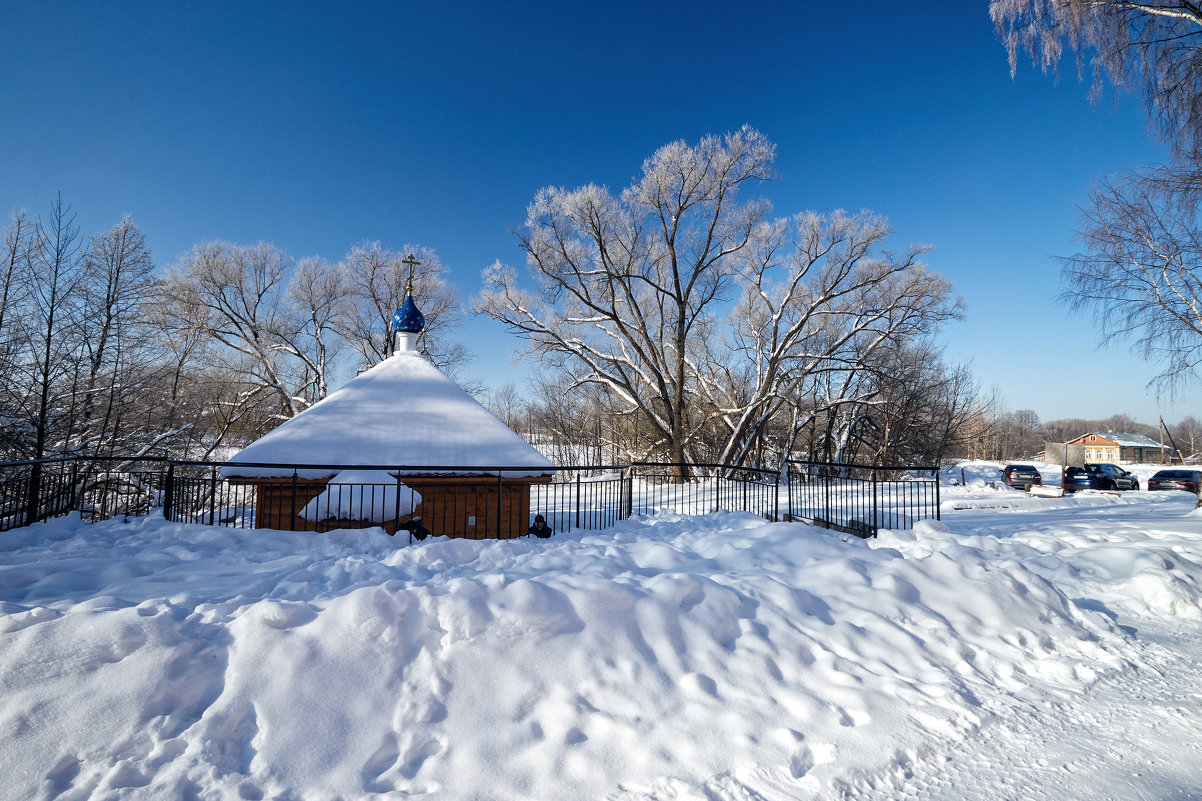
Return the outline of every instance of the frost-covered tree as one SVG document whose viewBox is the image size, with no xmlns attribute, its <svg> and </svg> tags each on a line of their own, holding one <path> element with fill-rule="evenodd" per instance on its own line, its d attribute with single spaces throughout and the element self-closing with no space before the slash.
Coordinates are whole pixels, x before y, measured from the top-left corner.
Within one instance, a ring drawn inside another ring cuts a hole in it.
<svg viewBox="0 0 1202 801">
<path fill-rule="evenodd" d="M 1169 0 L 992 0 L 989 11 L 1008 49 L 1013 72 L 1021 53 L 1028 53 L 1046 71 L 1056 71 L 1065 51 L 1074 52 L 1080 69 L 1087 59 L 1092 67 L 1094 96 L 1107 82 L 1137 94 L 1160 135 L 1173 149 L 1176 161 L 1164 167 L 1140 170 L 1099 183 L 1082 212 L 1080 238 L 1085 250 L 1063 261 L 1064 291 L 1061 297 L 1073 308 L 1092 314 L 1110 341 L 1133 339 L 1135 350 L 1166 367 L 1152 382 L 1170 394 L 1200 378 L 1197 368 L 1202 359 L 1202 269 L 1199 265 L 1199 200 L 1202 189 L 1202 4 Z"/>
<path fill-rule="evenodd" d="M 697 427 L 691 417 L 697 375 L 689 361 L 732 291 L 734 265 L 731 256 L 745 248 L 765 212 L 764 204 L 737 200 L 742 186 L 769 178 L 776 148 L 759 132 L 746 128 L 724 137 L 709 136 L 693 147 L 681 141 L 662 147 L 644 163 L 641 177 L 615 197 L 607 188 L 591 185 L 574 190 L 545 188 L 535 197 L 519 240 L 538 285 L 536 292 L 520 288 L 516 272 L 497 263 L 485 273 L 485 288 L 475 308 L 527 336 L 535 353 L 567 369 L 579 385 L 598 383 L 639 411 L 655 432 L 668 459 L 682 465 L 691 459 L 687 450 Z"/>
<path fill-rule="evenodd" d="M 303 391 L 306 385 L 304 360 L 295 358 L 293 343 L 299 327 L 286 298 L 291 261 L 282 251 L 264 242 L 247 248 L 220 241 L 200 244 L 166 275 L 163 292 L 180 301 L 179 310 L 200 323 L 220 348 L 213 352 L 229 375 L 239 377 L 244 387 L 237 400 L 238 406 L 252 406 L 266 396 L 271 401 L 280 420 L 292 418 L 310 404 Z"/>
<path fill-rule="evenodd" d="M 1125 179 L 1104 181 L 1091 192 L 1090 203 L 1081 210 L 1083 225 L 1078 237 L 1084 247 L 1080 252 L 1063 260 L 1064 291 L 1061 296 L 1071 307 L 1091 314 L 1108 340 L 1133 341 L 1138 353 L 1165 367 L 1153 382 L 1170 393 L 1199 380 L 1198 368 L 1202 363 L 1202 230 L 1199 226 L 1200 192 L 1167 185 L 1164 179 L 1146 172 Z"/>
<path fill-rule="evenodd" d="M 410 271 L 402 256 L 374 243 L 359 244 L 339 265 L 314 257 L 295 262 L 280 249 L 264 243 L 249 247 L 223 242 L 202 243 L 169 272 L 162 284 L 155 318 L 163 339 L 163 371 L 170 375 L 172 419 L 189 407 L 203 417 L 204 442 L 200 446 L 205 456 L 231 441 L 254 438 L 324 398 L 350 364 L 338 355 L 350 347 L 360 355 L 362 368 L 373 365 L 392 353 L 391 319 L 403 301 Z M 461 347 L 446 344 L 445 334 L 458 319 L 457 296 L 442 280 L 445 270 L 432 250 L 406 247 L 422 262 L 413 274 L 414 289 L 427 321 L 426 353 L 460 368 L 465 354 Z M 197 407 L 196 398 L 207 399 Z"/>
<path fill-rule="evenodd" d="M 298 391 L 310 405 L 325 397 L 328 392 L 334 362 L 343 343 L 337 328 L 351 314 L 347 276 L 343 270 L 319 258 L 308 258 L 300 261 L 293 270 L 286 294 L 286 301 L 292 322 L 280 346 L 282 350 L 302 362 L 304 366 L 304 382 Z"/>
<path fill-rule="evenodd" d="M 850 411 L 872 400 L 879 388 L 871 381 L 859 380 L 871 373 L 875 352 L 921 339 L 961 311 L 948 281 L 926 269 L 919 260 L 924 248 L 911 248 L 898 255 L 884 248 L 891 231 L 886 221 L 872 214 L 849 215 L 839 212 L 830 215 L 800 214 L 792 220 L 758 225 L 750 245 L 733 258 L 742 299 L 725 322 L 725 336 L 709 336 L 703 341 L 704 357 L 697 360 L 698 388 L 705 407 L 722 422 L 726 443 L 717 460 L 725 464 L 743 464 L 781 413 L 792 406 L 790 437 L 778 452 L 779 459 L 791 452 L 792 441 L 809 422 L 808 415 L 840 406 Z M 815 399 L 804 414 L 797 414 L 799 396 Z"/>
<path fill-rule="evenodd" d="M 471 358 L 463 344 L 450 341 L 449 332 L 459 325 L 462 315 L 457 291 L 446 282 L 447 269 L 432 248 L 407 244 L 395 251 L 384 247 L 377 241 L 356 244 L 340 264 L 350 296 L 351 308 L 341 322 L 342 335 L 360 355 L 363 368 L 373 366 L 392 354 L 395 346 L 392 325 L 393 316 L 403 303 L 411 280 L 415 299 L 425 319 L 425 327 L 417 346 L 431 361 L 452 378 L 461 378 L 463 364 Z M 415 266 L 405 262 L 412 256 Z"/>
<path fill-rule="evenodd" d="M 497 264 L 485 272 L 485 289 L 474 306 L 527 337 L 531 351 L 570 376 L 572 387 L 599 386 L 641 424 L 649 454 L 684 465 L 716 459 L 730 464 L 764 461 L 763 438 L 788 415 L 793 432 L 804 425 L 799 398 L 811 398 L 819 384 L 825 386 L 824 406 L 847 400 L 855 385 L 851 378 L 878 344 L 928 331 L 959 311 L 946 281 L 920 265 L 921 247 L 897 255 L 883 247 L 890 232 L 886 223 L 871 214 L 800 215 L 790 220 L 769 221 L 765 202 L 739 199 L 740 190 L 771 178 L 776 146 L 748 127 L 729 135 L 666 145 L 644 163 L 641 175 L 618 195 L 594 184 L 574 190 L 547 188 L 537 193 L 519 237 L 534 284 L 527 289 L 514 269 Z"/>
</svg>

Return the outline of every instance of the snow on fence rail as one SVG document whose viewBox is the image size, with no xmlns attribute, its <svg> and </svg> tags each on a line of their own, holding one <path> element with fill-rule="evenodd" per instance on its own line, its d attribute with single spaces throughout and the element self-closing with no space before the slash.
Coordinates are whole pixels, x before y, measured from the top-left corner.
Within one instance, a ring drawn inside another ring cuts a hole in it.
<svg viewBox="0 0 1202 801">
<path fill-rule="evenodd" d="M 541 513 L 556 532 L 604 529 L 627 517 L 657 513 L 702 514 L 719 509 L 750 512 L 772 520 L 802 520 L 862 536 L 874 536 L 879 528 L 909 528 L 918 520 L 939 517 L 940 486 L 937 467 L 877 466 L 791 461 L 784 477 L 776 471 L 708 464 L 635 463 L 611 465 L 558 465 L 550 482 L 529 484 L 529 517 Z M 159 510 L 172 521 L 246 528 L 256 528 L 256 486 L 223 477 L 220 469 L 233 463 L 171 460 L 167 458 L 76 458 L 0 463 L 0 532 L 76 510 L 88 521 Z M 321 531 L 348 525 L 382 525 L 393 532 L 401 531 L 423 502 L 425 520 L 431 520 L 430 504 L 447 501 L 423 497 L 402 484 L 407 466 L 255 465 L 259 467 L 285 467 L 292 472 L 293 531 Z M 388 481 L 345 481 L 327 486 L 319 497 L 298 493 L 297 471 L 320 468 L 376 471 Z M 495 477 L 498 499 L 515 467 L 472 468 Z M 526 530 L 481 530 L 477 536 L 522 536 Z M 515 527 L 497 515 L 497 527 Z M 454 501 L 470 505 L 474 499 L 470 495 Z M 408 528 L 421 531 L 420 517 Z"/>
</svg>

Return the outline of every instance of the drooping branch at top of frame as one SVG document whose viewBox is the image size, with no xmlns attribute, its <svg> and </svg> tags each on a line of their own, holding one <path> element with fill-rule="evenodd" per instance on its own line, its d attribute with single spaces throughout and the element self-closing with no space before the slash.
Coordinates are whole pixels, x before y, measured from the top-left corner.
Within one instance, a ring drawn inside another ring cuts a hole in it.
<svg viewBox="0 0 1202 801">
<path fill-rule="evenodd" d="M 1046 72 L 1056 72 L 1066 50 L 1075 55 L 1080 75 L 1087 61 L 1092 74 L 1092 96 L 1098 97 L 1106 81 L 1137 94 L 1164 140 L 1179 153 L 1196 153 L 1202 145 L 1202 4 L 1189 0 L 991 0 L 988 11 L 1008 50 L 1012 73 L 1016 68 L 1020 54 L 1026 53 Z"/>
</svg>

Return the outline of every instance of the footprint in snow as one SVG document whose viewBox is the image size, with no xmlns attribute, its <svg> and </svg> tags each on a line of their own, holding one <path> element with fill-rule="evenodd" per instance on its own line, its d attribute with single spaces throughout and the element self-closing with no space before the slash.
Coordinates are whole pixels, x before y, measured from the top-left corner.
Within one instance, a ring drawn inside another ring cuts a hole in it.
<svg viewBox="0 0 1202 801">
<path fill-rule="evenodd" d="M 385 735 L 381 744 L 363 766 L 362 773 L 365 789 L 373 793 L 385 793 L 397 791 L 396 785 L 390 785 L 382 779 L 382 775 L 396 764 L 400 756 L 399 745 L 395 736 L 391 732 Z"/>
</svg>

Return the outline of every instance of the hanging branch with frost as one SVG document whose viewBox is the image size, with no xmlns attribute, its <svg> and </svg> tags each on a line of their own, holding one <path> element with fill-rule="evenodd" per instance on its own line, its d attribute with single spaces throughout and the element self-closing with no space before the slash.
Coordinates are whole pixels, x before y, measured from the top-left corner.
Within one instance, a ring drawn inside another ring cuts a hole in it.
<svg viewBox="0 0 1202 801">
<path fill-rule="evenodd" d="M 1153 382 L 1170 391 L 1198 382 L 1202 358 L 1202 231 L 1197 227 L 1202 193 L 1167 186 L 1157 172 L 1146 172 L 1137 177 L 1103 182 L 1091 192 L 1090 204 L 1082 210 L 1083 227 L 1078 237 L 1085 250 L 1062 260 L 1066 288 L 1060 297 L 1073 308 L 1093 314 L 1107 340 L 1132 340 L 1136 351 L 1165 367 Z"/>
<path fill-rule="evenodd" d="M 1199 313 L 1198 224 L 1199 195 L 1202 191 L 1202 4 L 1169 0 L 991 0 L 990 13 L 1007 46 L 1013 74 L 1019 53 L 1027 53 L 1047 72 L 1055 72 L 1065 51 L 1076 52 L 1079 69 L 1089 54 L 1095 97 L 1106 81 L 1136 94 L 1162 139 L 1173 149 L 1173 163 L 1156 168 L 1145 168 L 1099 182 L 1082 213 L 1082 228 L 1078 237 L 1087 249 L 1062 261 L 1065 289 L 1061 296 L 1072 308 L 1092 313 L 1109 340 L 1131 340 L 1135 350 L 1165 367 L 1149 384 L 1171 393 L 1202 379 L 1202 317 Z"/>
<path fill-rule="evenodd" d="M 1083 74 L 1087 60 L 1092 73 L 1092 97 L 1098 98 L 1106 82 L 1137 94 L 1165 141 L 1180 154 L 1196 153 L 1202 143 L 1202 3 L 1170 0 L 991 0 L 988 11 L 1008 50 L 1012 73 L 1016 70 L 1020 54 L 1026 54 L 1046 72 L 1056 72 L 1066 51 L 1075 54 L 1079 74 Z"/>
</svg>

